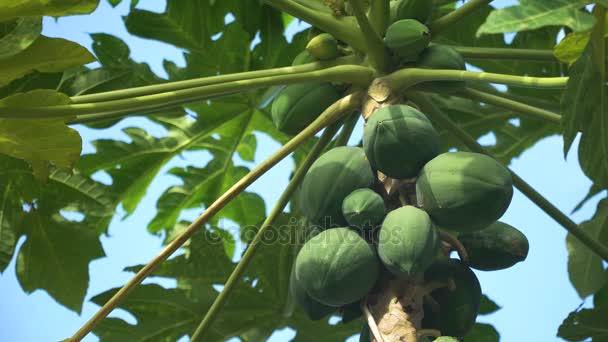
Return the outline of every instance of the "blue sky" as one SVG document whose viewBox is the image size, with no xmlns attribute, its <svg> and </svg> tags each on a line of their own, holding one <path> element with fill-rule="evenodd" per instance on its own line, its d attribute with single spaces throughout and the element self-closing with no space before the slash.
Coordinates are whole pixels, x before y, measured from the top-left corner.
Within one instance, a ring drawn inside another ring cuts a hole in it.
<svg viewBox="0 0 608 342">
<path fill-rule="evenodd" d="M 503 341 L 557 341 L 556 332 L 560 322 L 582 302 L 569 282 L 566 267 L 567 257 L 565 243 L 566 231 L 517 191 L 510 207 L 502 219 L 523 231 L 530 241 L 530 253 L 527 260 L 510 269 L 497 272 L 476 272 L 481 282 L 483 290 L 503 308 L 493 315 L 481 317 L 479 321 L 494 324 L 501 333 Z M 161 239 L 147 233 L 146 225 L 153 216 L 156 200 L 167 187 L 178 183 L 177 179 L 163 174 L 171 167 L 204 162 L 206 155 L 187 154 L 185 159 L 173 161 L 163 169 L 136 212 L 125 220 L 115 219 L 110 226 L 109 235 L 101 238 L 107 257 L 90 263 L 91 278 L 87 299 L 110 288 L 120 286 L 130 279 L 133 274 L 122 272 L 123 267 L 147 262 L 161 250 Z M 60 306 L 42 290 L 28 295 L 24 293 L 15 278 L 14 259 L 4 274 L 0 275 L 0 341 L 56 341 L 70 336 L 97 310 L 97 306 L 87 301 L 80 316 Z M 590 183 L 580 170 L 576 157 L 576 146 L 566 162 L 562 153 L 562 141 L 560 137 L 551 137 L 543 140 L 512 163 L 511 167 L 559 208 L 567 214 L 588 191 Z M 135 60 L 148 62 L 155 72 L 163 77 L 162 60 L 167 59 L 183 65 L 183 54 L 172 46 L 131 36 L 127 32 L 121 19 L 128 11 L 128 1 L 113 9 L 103 0 L 93 16 L 76 16 L 57 20 L 45 19 L 44 34 L 75 40 L 90 49 L 91 40 L 88 34 L 102 32 L 114 34 L 128 42 Z M 287 160 L 281 163 L 250 188 L 263 196 L 269 209 L 287 183 L 291 162 Z M 143 124 L 154 134 L 162 135 L 164 130 L 144 119 L 126 119 L 111 130 L 99 131 L 79 127 L 85 141 L 84 153 L 94 151 L 89 141 L 100 138 L 127 139 L 120 131 L 124 127 Z M 277 143 L 263 136 L 259 136 L 256 164 L 280 147 Z M 594 214 L 597 197 L 571 217 L 578 223 Z M 140 7 L 159 12 L 164 11 L 164 1 L 143 2 Z M 275 333 L 271 341 L 284 341 L 294 334 L 289 331 Z M 118 310 L 111 315 L 124 317 L 134 324 L 132 317 Z M 359 124 L 352 141 L 358 141 L 362 131 Z M 509 5 L 514 1 L 494 1 L 495 6 Z M 171 281 L 151 279 L 166 286 L 173 286 Z M 102 182 L 109 180 L 102 173 L 95 177 Z M 89 336 L 84 341 L 97 341 L 97 337 Z M 486 136 L 482 140 L 490 143 L 494 137 Z M 192 211 L 185 215 L 190 218 L 199 212 Z"/>
</svg>

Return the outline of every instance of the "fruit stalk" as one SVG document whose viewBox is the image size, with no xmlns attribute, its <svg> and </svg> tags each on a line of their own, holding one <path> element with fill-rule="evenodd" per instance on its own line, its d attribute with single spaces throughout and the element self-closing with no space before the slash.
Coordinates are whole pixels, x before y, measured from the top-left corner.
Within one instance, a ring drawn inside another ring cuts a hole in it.
<svg viewBox="0 0 608 342">
<path fill-rule="evenodd" d="M 366 51 L 366 45 L 357 28 L 354 22 L 349 21 L 344 17 L 337 18 L 330 14 L 318 12 L 300 4 L 290 0 L 262 0 L 267 4 L 275 8 L 302 20 L 322 30 L 331 34 L 338 39 L 361 51 Z"/>
<path fill-rule="evenodd" d="M 101 102 L 136 97 L 180 90 L 188 89 L 222 83 L 247 80 L 265 77 L 270 77 L 280 75 L 287 75 L 320 70 L 339 65 L 354 64 L 359 64 L 359 58 L 355 56 L 347 56 L 328 61 L 322 61 L 293 66 L 251 71 L 185 80 L 125 89 L 71 97 L 72 104 Z"/>
<path fill-rule="evenodd" d="M 386 71 L 390 67 L 390 63 L 387 50 L 378 32 L 374 30 L 363 9 L 359 0 L 349 0 L 358 23 L 367 48 L 368 56 L 371 65 L 379 71 Z"/>
<path fill-rule="evenodd" d="M 134 113 L 142 113 L 156 110 L 161 107 L 170 107 L 190 102 L 228 95 L 269 86 L 311 82 L 325 82 L 332 81 L 357 83 L 363 85 L 370 83 L 374 74 L 374 69 L 353 65 L 347 66 L 337 66 L 322 70 L 308 72 L 289 75 L 265 77 L 255 79 L 229 82 L 157 94 L 104 102 L 54 106 L 46 107 L 0 107 L 0 118 L 22 119 L 43 118 L 66 118 L 70 119 L 77 115 L 108 113 L 128 115 Z"/>
<path fill-rule="evenodd" d="M 256 180 L 291 153 L 299 146 L 319 131 L 339 120 L 351 111 L 360 106 L 362 99 L 362 93 L 354 93 L 343 98 L 329 107 L 326 111 L 309 126 L 293 138 L 271 156 L 255 168 L 247 175 L 241 179 L 206 209 L 204 213 L 195 220 L 181 233 L 172 241 L 152 260 L 145 266 L 126 284 L 90 319 L 68 340 L 72 342 L 80 341 L 102 320 L 114 309 L 119 305 L 126 296 L 145 279 L 163 262 L 185 243 L 197 231 L 202 227 L 218 212 Z"/>
<path fill-rule="evenodd" d="M 579 226 L 515 173 L 510 169 L 513 179 L 514 186 L 518 189 L 535 204 L 577 238 L 591 250 L 605 261 L 608 261 L 608 247 L 597 241 L 584 231 Z M 491 153 L 482 146 L 472 137 L 446 116 L 430 101 L 425 96 L 415 92 L 408 92 L 407 96 L 413 101 L 438 125 L 446 129 L 453 134 L 464 143 L 467 148 L 474 152 L 481 153 L 491 156 Z"/>
<path fill-rule="evenodd" d="M 435 36 L 443 30 L 453 25 L 482 6 L 490 3 L 493 0 L 470 0 L 459 8 L 436 20 L 429 26 L 433 35 Z"/>
<path fill-rule="evenodd" d="M 450 46 L 467 59 L 493 59 L 520 60 L 524 61 L 551 62 L 558 62 L 552 50 L 544 49 L 529 49 L 507 48 L 491 48 L 481 47 L 459 46 Z"/>
<path fill-rule="evenodd" d="M 522 114 L 528 117 L 540 119 L 544 121 L 556 124 L 561 124 L 561 115 L 542 109 L 498 96 L 469 88 L 464 88 L 455 95 L 475 101 L 493 105 Z"/>
</svg>

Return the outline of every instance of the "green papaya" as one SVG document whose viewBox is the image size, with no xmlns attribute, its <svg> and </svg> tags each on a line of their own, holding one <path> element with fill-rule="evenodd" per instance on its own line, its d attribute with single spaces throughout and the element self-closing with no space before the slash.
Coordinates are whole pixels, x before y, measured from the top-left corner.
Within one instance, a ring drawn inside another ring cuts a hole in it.
<svg viewBox="0 0 608 342">
<path fill-rule="evenodd" d="M 416 64 L 416 67 L 426 69 L 466 70 L 465 62 L 462 56 L 457 51 L 450 47 L 443 45 L 432 45 L 423 50 Z M 465 86 L 465 81 L 430 81 L 415 85 L 415 90 L 443 93 L 452 93 L 461 89 Z"/>
<path fill-rule="evenodd" d="M 379 267 L 377 258 L 372 246 L 351 229 L 343 227 L 325 230 L 304 244 L 296 259 L 296 278 L 310 296 L 323 304 L 337 307 L 357 301 L 364 297 L 374 285 L 379 273 Z"/>
<path fill-rule="evenodd" d="M 336 310 L 336 308 L 322 304 L 310 297 L 306 291 L 297 280 L 295 276 L 295 265 L 292 269 L 290 276 L 290 294 L 300 309 L 312 320 L 320 320 Z"/>
<path fill-rule="evenodd" d="M 347 196 L 342 203 L 342 212 L 346 220 L 351 227 L 363 230 L 373 229 L 375 227 L 384 219 L 386 210 L 382 197 L 371 189 L 357 189 Z"/>
<path fill-rule="evenodd" d="M 311 55 L 308 51 L 304 50 L 295 57 L 292 63 L 292 66 L 295 66 L 310 63 L 316 62 L 319 60 L 318 59 Z"/>
<path fill-rule="evenodd" d="M 459 340 L 453 337 L 449 336 L 440 336 L 433 341 L 436 342 L 460 342 Z"/>
<path fill-rule="evenodd" d="M 440 243 L 437 232 L 427 213 L 413 206 L 403 206 L 388 213 L 381 226 L 378 241 L 378 254 L 385 267 L 392 273 L 398 277 L 403 278 L 407 278 L 413 276 L 422 272 L 433 263 Z"/>
<path fill-rule="evenodd" d="M 458 232 L 471 232 L 485 228 L 500 218 L 508 208 L 513 195 L 512 177 L 508 169 L 492 158 L 483 154 L 467 152 L 449 152 L 441 154 L 427 163 L 422 170 L 416 182 L 416 191 L 418 204 L 424 208 L 429 214 L 434 223 L 441 227 Z"/>
<path fill-rule="evenodd" d="M 430 44 L 431 36 L 429 29 L 423 24 L 413 19 L 402 19 L 391 24 L 387 29 L 384 40 L 386 46 L 394 52 L 398 56 L 402 62 L 411 62 L 416 61 L 421 52 Z"/>
<path fill-rule="evenodd" d="M 488 227 L 480 231 L 460 234 L 459 239 L 467 251 L 469 256 L 469 266 L 479 270 L 489 271 L 509 268 L 515 264 L 526 259 L 529 248 L 529 244 L 527 238 L 522 232 L 507 224 L 500 222 L 495 222 Z"/>
<path fill-rule="evenodd" d="M 331 34 L 327 33 L 321 33 L 310 40 L 306 46 L 306 50 L 315 58 L 321 60 L 326 60 L 333 59 L 339 56 L 340 52 L 338 46 L 338 42 Z"/>
<path fill-rule="evenodd" d="M 313 164 L 302 181 L 300 196 L 301 210 L 312 222 L 325 228 L 335 226 L 343 226 L 347 224 L 341 210 L 343 199 L 355 190 L 370 187 L 376 180 L 362 148 L 345 146 L 331 149 L 319 157 Z"/>
<path fill-rule="evenodd" d="M 432 13 L 433 7 L 433 0 L 399 0 L 395 1 L 390 1 L 390 22 L 393 22 L 404 19 L 414 19 L 422 23 L 426 23 L 430 17 Z"/>
<path fill-rule="evenodd" d="M 392 178 L 401 179 L 415 177 L 426 163 L 437 156 L 440 151 L 440 142 L 439 135 L 425 115 L 412 107 L 405 105 L 394 105 L 379 109 L 370 117 L 364 128 L 363 146 L 369 162 L 373 168 Z"/>
<path fill-rule="evenodd" d="M 295 135 L 305 128 L 311 123 L 328 107 L 340 98 L 340 94 L 331 84 L 325 83 L 321 84 L 309 83 L 303 84 L 296 84 L 285 87 L 274 100 L 272 104 L 271 113 L 272 119 L 275 125 L 280 131 L 290 135 Z"/>
<path fill-rule="evenodd" d="M 453 336 L 457 338 L 462 338 L 471 330 L 475 323 L 478 314 L 481 297 L 481 288 L 478 280 L 474 273 L 458 259 L 445 259 L 435 262 L 425 273 L 425 281 L 446 281 L 451 280 L 454 287 L 443 287 L 432 291 L 430 295 L 438 304 L 438 311 L 434 311 L 429 307 L 425 308 L 422 326 L 426 329 L 438 329 L 442 335 Z"/>
</svg>

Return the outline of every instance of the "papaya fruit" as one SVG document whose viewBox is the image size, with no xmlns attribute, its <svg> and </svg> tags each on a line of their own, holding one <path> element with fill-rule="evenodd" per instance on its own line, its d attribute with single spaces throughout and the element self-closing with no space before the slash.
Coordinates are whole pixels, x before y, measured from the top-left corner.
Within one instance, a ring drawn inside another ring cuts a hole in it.
<svg viewBox="0 0 608 342">
<path fill-rule="evenodd" d="M 434 223 L 443 228 L 458 232 L 472 232 L 485 228 L 500 218 L 508 208 L 513 195 L 512 177 L 508 169 L 492 158 L 483 154 L 467 152 L 450 152 L 441 154 L 427 163 L 422 170 L 416 181 L 416 191 L 418 204 L 427 211 Z"/>
<path fill-rule="evenodd" d="M 343 215 L 350 227 L 356 228 L 360 230 L 365 230 L 372 229 L 382 222 L 385 216 L 385 206 L 382 197 L 371 189 L 357 189 L 347 196 L 342 203 L 342 211 Z"/>
<path fill-rule="evenodd" d="M 313 164 L 302 181 L 300 196 L 301 210 L 312 222 L 324 228 L 335 226 L 343 226 L 347 224 L 341 210 L 343 199 L 355 190 L 370 187 L 376 180 L 362 148 L 345 146 L 331 149 L 319 157 Z"/>
<path fill-rule="evenodd" d="M 429 45 L 431 39 L 431 35 L 428 27 L 414 19 L 402 19 L 391 24 L 387 29 L 384 39 L 385 45 L 395 53 L 400 58 L 401 62 L 411 62 L 416 61 L 421 52 Z"/>
<path fill-rule="evenodd" d="M 338 307 L 362 299 L 374 285 L 379 273 L 379 264 L 373 247 L 355 232 L 349 228 L 342 227 L 325 230 L 305 243 L 296 258 L 296 278 L 310 296 L 314 299 L 326 305 Z"/>
<path fill-rule="evenodd" d="M 440 336 L 433 341 L 436 342 L 460 342 L 459 340 L 453 337 L 449 336 Z"/>
<path fill-rule="evenodd" d="M 381 226 L 378 239 L 378 254 L 382 262 L 387 269 L 396 276 L 402 278 L 406 278 L 411 277 L 422 272 L 433 263 L 440 243 L 439 237 L 437 232 L 427 213 L 413 206 L 403 206 L 388 213 Z"/>
<path fill-rule="evenodd" d="M 509 268 L 517 263 L 526 259 L 529 248 L 529 244 L 525 235 L 517 229 L 505 223 L 499 222 L 495 222 L 483 230 L 469 233 L 463 233 L 459 235 L 459 239 L 469 254 L 469 266 L 479 270 L 489 271 Z"/>
<path fill-rule="evenodd" d="M 430 17 L 432 13 L 433 7 L 433 0 L 397 0 L 390 2 L 390 23 L 400 20 L 405 19 L 414 19 L 422 23 L 426 23 Z"/>
<path fill-rule="evenodd" d="M 321 33 L 311 39 L 308 43 L 305 48 L 314 58 L 321 60 L 326 60 L 333 59 L 339 56 L 340 52 L 338 46 L 338 42 L 331 34 L 327 33 Z"/>
<path fill-rule="evenodd" d="M 280 131 L 290 135 L 295 135 L 305 128 L 311 123 L 328 107 L 340 98 L 339 92 L 329 83 L 317 84 L 311 83 L 287 85 L 273 101 L 271 111 L 272 120 L 275 125 Z"/>
<path fill-rule="evenodd" d="M 308 51 L 305 50 L 301 52 L 293 59 L 292 66 L 295 66 L 310 63 L 316 62 L 319 60 L 318 59 L 311 55 Z"/>
<path fill-rule="evenodd" d="M 421 52 L 418 60 L 416 63 L 416 68 L 431 69 L 466 70 L 465 62 L 462 56 L 457 51 L 450 47 L 443 45 L 431 45 Z M 417 90 L 451 94 L 465 86 L 465 81 L 431 81 L 420 83 L 413 87 Z"/>
<path fill-rule="evenodd" d="M 440 144 L 439 135 L 425 115 L 412 107 L 405 105 L 394 105 L 379 109 L 370 117 L 364 128 L 363 146 L 369 162 L 373 168 L 392 178 L 401 179 L 415 177 L 426 163 L 437 156 L 440 151 Z"/>
<path fill-rule="evenodd" d="M 473 271 L 457 259 L 446 259 L 435 262 L 425 273 L 425 281 L 437 281 L 444 282 L 451 281 L 454 287 L 443 287 L 432 291 L 430 295 L 438 304 L 438 310 L 434 311 L 429 307 L 425 307 L 424 317 L 422 324 L 423 328 L 428 329 L 438 329 L 442 335 L 452 336 L 458 338 L 462 338 L 471 330 L 475 323 L 479 311 L 479 307 L 481 299 L 481 288 L 478 280 Z"/>
<path fill-rule="evenodd" d="M 290 286 L 289 288 L 290 294 L 299 308 L 306 314 L 309 319 L 314 320 L 320 320 L 336 310 L 336 308 L 322 304 L 310 297 L 306 291 L 297 280 L 295 276 L 295 264 L 290 275 Z"/>
</svg>

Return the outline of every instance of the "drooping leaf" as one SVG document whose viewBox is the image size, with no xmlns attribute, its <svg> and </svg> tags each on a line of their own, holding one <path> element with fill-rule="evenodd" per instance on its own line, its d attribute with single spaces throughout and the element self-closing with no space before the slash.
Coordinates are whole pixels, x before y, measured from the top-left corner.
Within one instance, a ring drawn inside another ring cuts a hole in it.
<svg viewBox="0 0 608 342">
<path fill-rule="evenodd" d="M 0 22 L 0 60 L 13 56 L 28 48 L 40 35 L 42 28 L 42 18 L 38 17 L 23 17 L 5 22 Z"/>
<path fill-rule="evenodd" d="M 0 86 L 6 85 L 11 81 L 21 77 L 33 71 L 48 72 L 56 72 L 63 71 L 69 68 L 87 64 L 95 61 L 93 55 L 85 48 L 73 42 L 59 38 L 50 38 L 43 36 L 39 36 L 30 46 L 19 53 L 3 60 L 0 66 Z"/>
<path fill-rule="evenodd" d="M 602 259 L 598 256 L 571 234 L 568 234 L 566 241 L 568 252 L 568 271 L 570 280 L 580 297 L 584 298 L 598 291 L 606 282 L 606 278 L 604 274 L 604 267 L 602 263 Z M 608 236 L 608 200 L 603 200 L 598 205 L 597 211 L 592 219 L 580 224 L 580 228 L 589 234 L 592 238 L 596 239 L 605 244 Z"/>
<path fill-rule="evenodd" d="M 583 54 L 571 67 L 569 80 L 561 102 L 563 119 L 564 155 L 568 153 L 576 135 L 581 132 L 578 154 L 580 164 L 583 171 L 594 183 L 601 187 L 608 188 L 608 109 L 607 96 L 608 90 L 605 84 L 605 69 L 604 65 L 605 55 L 602 31 L 600 26 L 592 32 L 592 37 Z"/>
<path fill-rule="evenodd" d="M 587 30 L 591 28 L 595 22 L 594 18 L 589 14 L 579 10 L 589 2 L 581 0 L 520 0 L 518 5 L 512 6 L 497 10 L 490 14 L 486 21 L 479 29 L 477 33 L 479 35 L 485 34 L 515 32 L 535 29 L 546 26 L 566 26 L 577 32 Z"/>
<path fill-rule="evenodd" d="M 42 180 L 47 179 L 50 163 L 62 168 L 70 169 L 80 156 L 82 141 L 77 131 L 69 127 L 60 119 L 33 119 L 29 120 L 13 119 L 0 119 L 0 153 L 23 159 L 32 165 L 35 175 Z M 66 104 L 70 102 L 69 98 L 63 94 L 48 90 L 38 90 L 25 93 L 20 93 L 1 100 L 0 105 L 14 109 L 15 113 L 19 112 L 19 106 L 45 106 Z"/>
<path fill-rule="evenodd" d="M 498 306 L 493 300 L 491 300 L 486 294 L 482 295 L 480 304 L 479 313 L 481 315 L 486 315 L 491 314 L 499 310 L 502 307 Z"/>
<path fill-rule="evenodd" d="M 467 342 L 500 342 L 500 335 L 496 329 L 492 325 L 481 323 L 476 323 L 473 327 L 471 331 L 464 337 Z"/>
<path fill-rule="evenodd" d="M 54 0 L 11 0 L 0 2 L 0 21 L 4 21 L 18 17 L 43 16 L 52 16 L 56 17 L 75 14 L 84 14 L 92 12 L 97 7 L 99 0 L 86 0 L 76 1 Z"/>
</svg>

